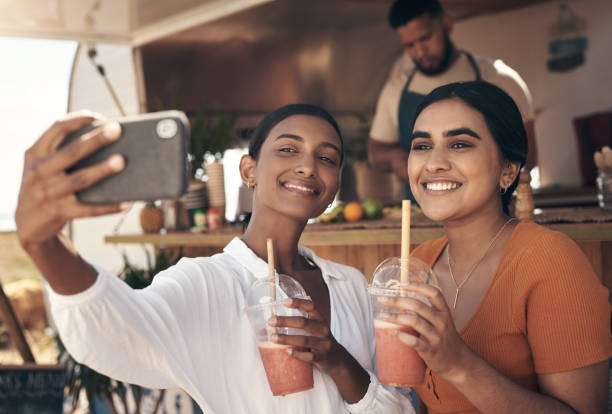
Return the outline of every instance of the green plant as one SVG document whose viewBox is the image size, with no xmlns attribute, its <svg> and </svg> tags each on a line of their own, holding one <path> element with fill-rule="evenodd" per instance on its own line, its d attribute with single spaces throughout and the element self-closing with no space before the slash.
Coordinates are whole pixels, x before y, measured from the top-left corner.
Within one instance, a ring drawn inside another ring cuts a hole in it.
<svg viewBox="0 0 612 414">
<path fill-rule="evenodd" d="M 67 392 L 72 398 L 72 410 L 76 409 L 81 392 L 84 391 L 89 402 L 92 403 L 97 396 L 105 401 L 113 414 L 121 412 L 128 414 L 128 392 L 132 394 L 135 405 L 135 414 L 139 414 L 143 391 L 142 387 L 135 385 L 121 382 L 110 378 L 74 360 L 67 351 L 58 336 L 59 359 L 60 363 L 66 364 L 68 373 L 67 382 Z M 161 271 L 176 263 L 181 256 L 181 252 L 171 256 L 163 250 L 159 250 L 152 264 L 150 254 L 146 253 L 147 269 L 141 269 L 133 266 L 125 255 L 123 256 L 124 266 L 119 276 L 130 286 L 135 289 L 141 289 L 150 285 L 155 275 Z M 157 398 L 153 413 L 157 412 L 161 405 L 164 395 L 164 390 L 161 390 Z M 113 396 L 117 396 L 121 404 L 122 411 L 116 406 Z"/>
<path fill-rule="evenodd" d="M 217 160 L 221 159 L 225 150 L 232 148 L 240 143 L 239 137 L 235 134 L 234 129 L 236 121 L 236 116 L 224 113 L 217 113 L 215 117 L 207 116 L 201 107 L 192 120 L 191 125 L 191 170 L 193 174 L 201 167 L 207 156 L 213 157 Z"/>
<path fill-rule="evenodd" d="M 369 138 L 370 128 L 370 123 L 363 117 L 359 116 L 359 125 L 355 133 L 351 138 L 350 143 L 345 149 L 347 157 L 354 161 L 367 161 L 367 142 Z"/>
</svg>

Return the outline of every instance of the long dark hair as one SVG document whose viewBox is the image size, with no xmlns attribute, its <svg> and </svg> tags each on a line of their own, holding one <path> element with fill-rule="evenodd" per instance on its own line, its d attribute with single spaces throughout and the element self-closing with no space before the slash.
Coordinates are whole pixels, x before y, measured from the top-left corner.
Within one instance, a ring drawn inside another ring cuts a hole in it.
<svg viewBox="0 0 612 414">
<path fill-rule="evenodd" d="M 250 139 L 248 153 L 253 159 L 257 159 L 260 150 L 264 142 L 268 136 L 272 128 L 283 120 L 291 116 L 298 115 L 305 115 L 317 117 L 326 121 L 334 128 L 338 135 L 341 145 L 340 164 L 341 166 L 344 158 L 344 147 L 342 135 L 339 127 L 336 121 L 327 111 L 320 107 L 314 105 L 302 103 L 296 103 L 283 106 L 266 115 L 259 123 L 253 132 Z"/>
<path fill-rule="evenodd" d="M 415 120 L 424 109 L 434 103 L 442 100 L 454 98 L 460 99 L 466 104 L 482 114 L 489 130 L 502 156 L 504 161 L 519 162 L 521 167 L 525 165 L 528 149 L 527 135 L 519 109 L 511 97 L 500 88 L 490 83 L 482 81 L 472 81 L 447 84 L 436 88 L 424 98 L 417 108 L 414 116 Z M 509 214 L 508 208 L 512 195 L 518 184 L 519 174 L 501 197 L 504 213 Z"/>
</svg>

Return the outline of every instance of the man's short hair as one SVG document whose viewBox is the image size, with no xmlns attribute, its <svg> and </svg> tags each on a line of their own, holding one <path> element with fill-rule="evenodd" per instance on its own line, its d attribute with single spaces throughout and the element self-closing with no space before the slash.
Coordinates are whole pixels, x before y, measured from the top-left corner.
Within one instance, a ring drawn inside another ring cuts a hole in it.
<svg viewBox="0 0 612 414">
<path fill-rule="evenodd" d="M 395 29 L 406 24 L 410 21 L 427 13 L 433 18 L 440 18 L 444 15 L 444 11 L 438 0 L 395 0 L 389 12 L 388 21 L 391 28 Z"/>
</svg>

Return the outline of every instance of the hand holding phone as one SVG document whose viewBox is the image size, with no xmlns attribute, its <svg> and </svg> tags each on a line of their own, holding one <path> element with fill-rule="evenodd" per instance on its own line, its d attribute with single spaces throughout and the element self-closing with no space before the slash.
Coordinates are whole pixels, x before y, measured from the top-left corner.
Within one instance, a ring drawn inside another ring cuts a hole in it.
<svg viewBox="0 0 612 414">
<path fill-rule="evenodd" d="M 178 198 L 185 192 L 187 185 L 188 170 L 187 155 L 188 151 L 189 121 L 182 111 L 164 111 L 117 119 L 122 131 L 119 139 L 72 165 L 66 172 L 70 173 L 97 164 L 114 154 L 119 154 L 125 159 L 125 168 L 119 172 L 75 193 L 82 203 L 96 204 L 106 204 L 127 201 L 148 201 Z M 61 146 L 67 145 L 105 122 L 97 121 L 67 135 Z"/>
<path fill-rule="evenodd" d="M 124 159 L 119 155 L 113 155 L 92 166 L 67 174 L 66 170 L 82 159 L 119 139 L 121 131 L 119 125 L 113 121 L 91 131 L 79 141 L 59 148 L 66 135 L 101 119 L 99 116 L 90 112 L 80 111 L 69 115 L 51 125 L 25 153 L 23 173 L 15 216 L 19 241 L 26 251 L 35 255 L 42 248 L 58 246 L 60 232 L 67 222 L 76 218 L 91 217 L 120 212 L 129 206 L 125 203 L 100 204 L 83 204 L 77 200 L 75 193 L 121 171 L 125 165 Z"/>
</svg>

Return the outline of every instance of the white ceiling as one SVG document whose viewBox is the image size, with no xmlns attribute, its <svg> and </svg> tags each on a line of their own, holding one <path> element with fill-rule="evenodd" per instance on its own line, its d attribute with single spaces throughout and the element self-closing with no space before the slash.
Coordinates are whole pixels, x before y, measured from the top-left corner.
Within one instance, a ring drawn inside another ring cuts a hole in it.
<svg viewBox="0 0 612 414">
<path fill-rule="evenodd" d="M 139 46 L 187 29 L 212 21 L 273 0 L 45 0 L 0 0 L 0 36 L 32 37 L 97 42 L 128 44 Z"/>
<path fill-rule="evenodd" d="M 268 17 L 266 27 L 257 21 L 250 23 L 249 29 L 274 30 L 281 28 L 308 25 L 309 29 L 319 20 L 332 20 L 350 10 L 374 8 L 386 13 L 391 0 L 332 0 L 316 8 L 295 0 L 0 0 L 0 36 L 13 36 L 75 40 L 85 42 L 97 42 L 127 44 L 139 46 L 192 29 L 207 31 L 206 24 L 266 3 L 275 3 L 274 11 L 287 11 L 290 18 L 270 23 Z M 456 18 L 467 18 L 486 13 L 495 13 L 548 0 L 441 0 L 447 11 Z M 350 21 L 337 22 L 341 25 L 355 23 Z M 362 8 L 356 7 L 361 2 Z M 217 32 L 220 25 L 215 25 Z M 305 14 L 311 18 L 305 19 Z"/>
</svg>

